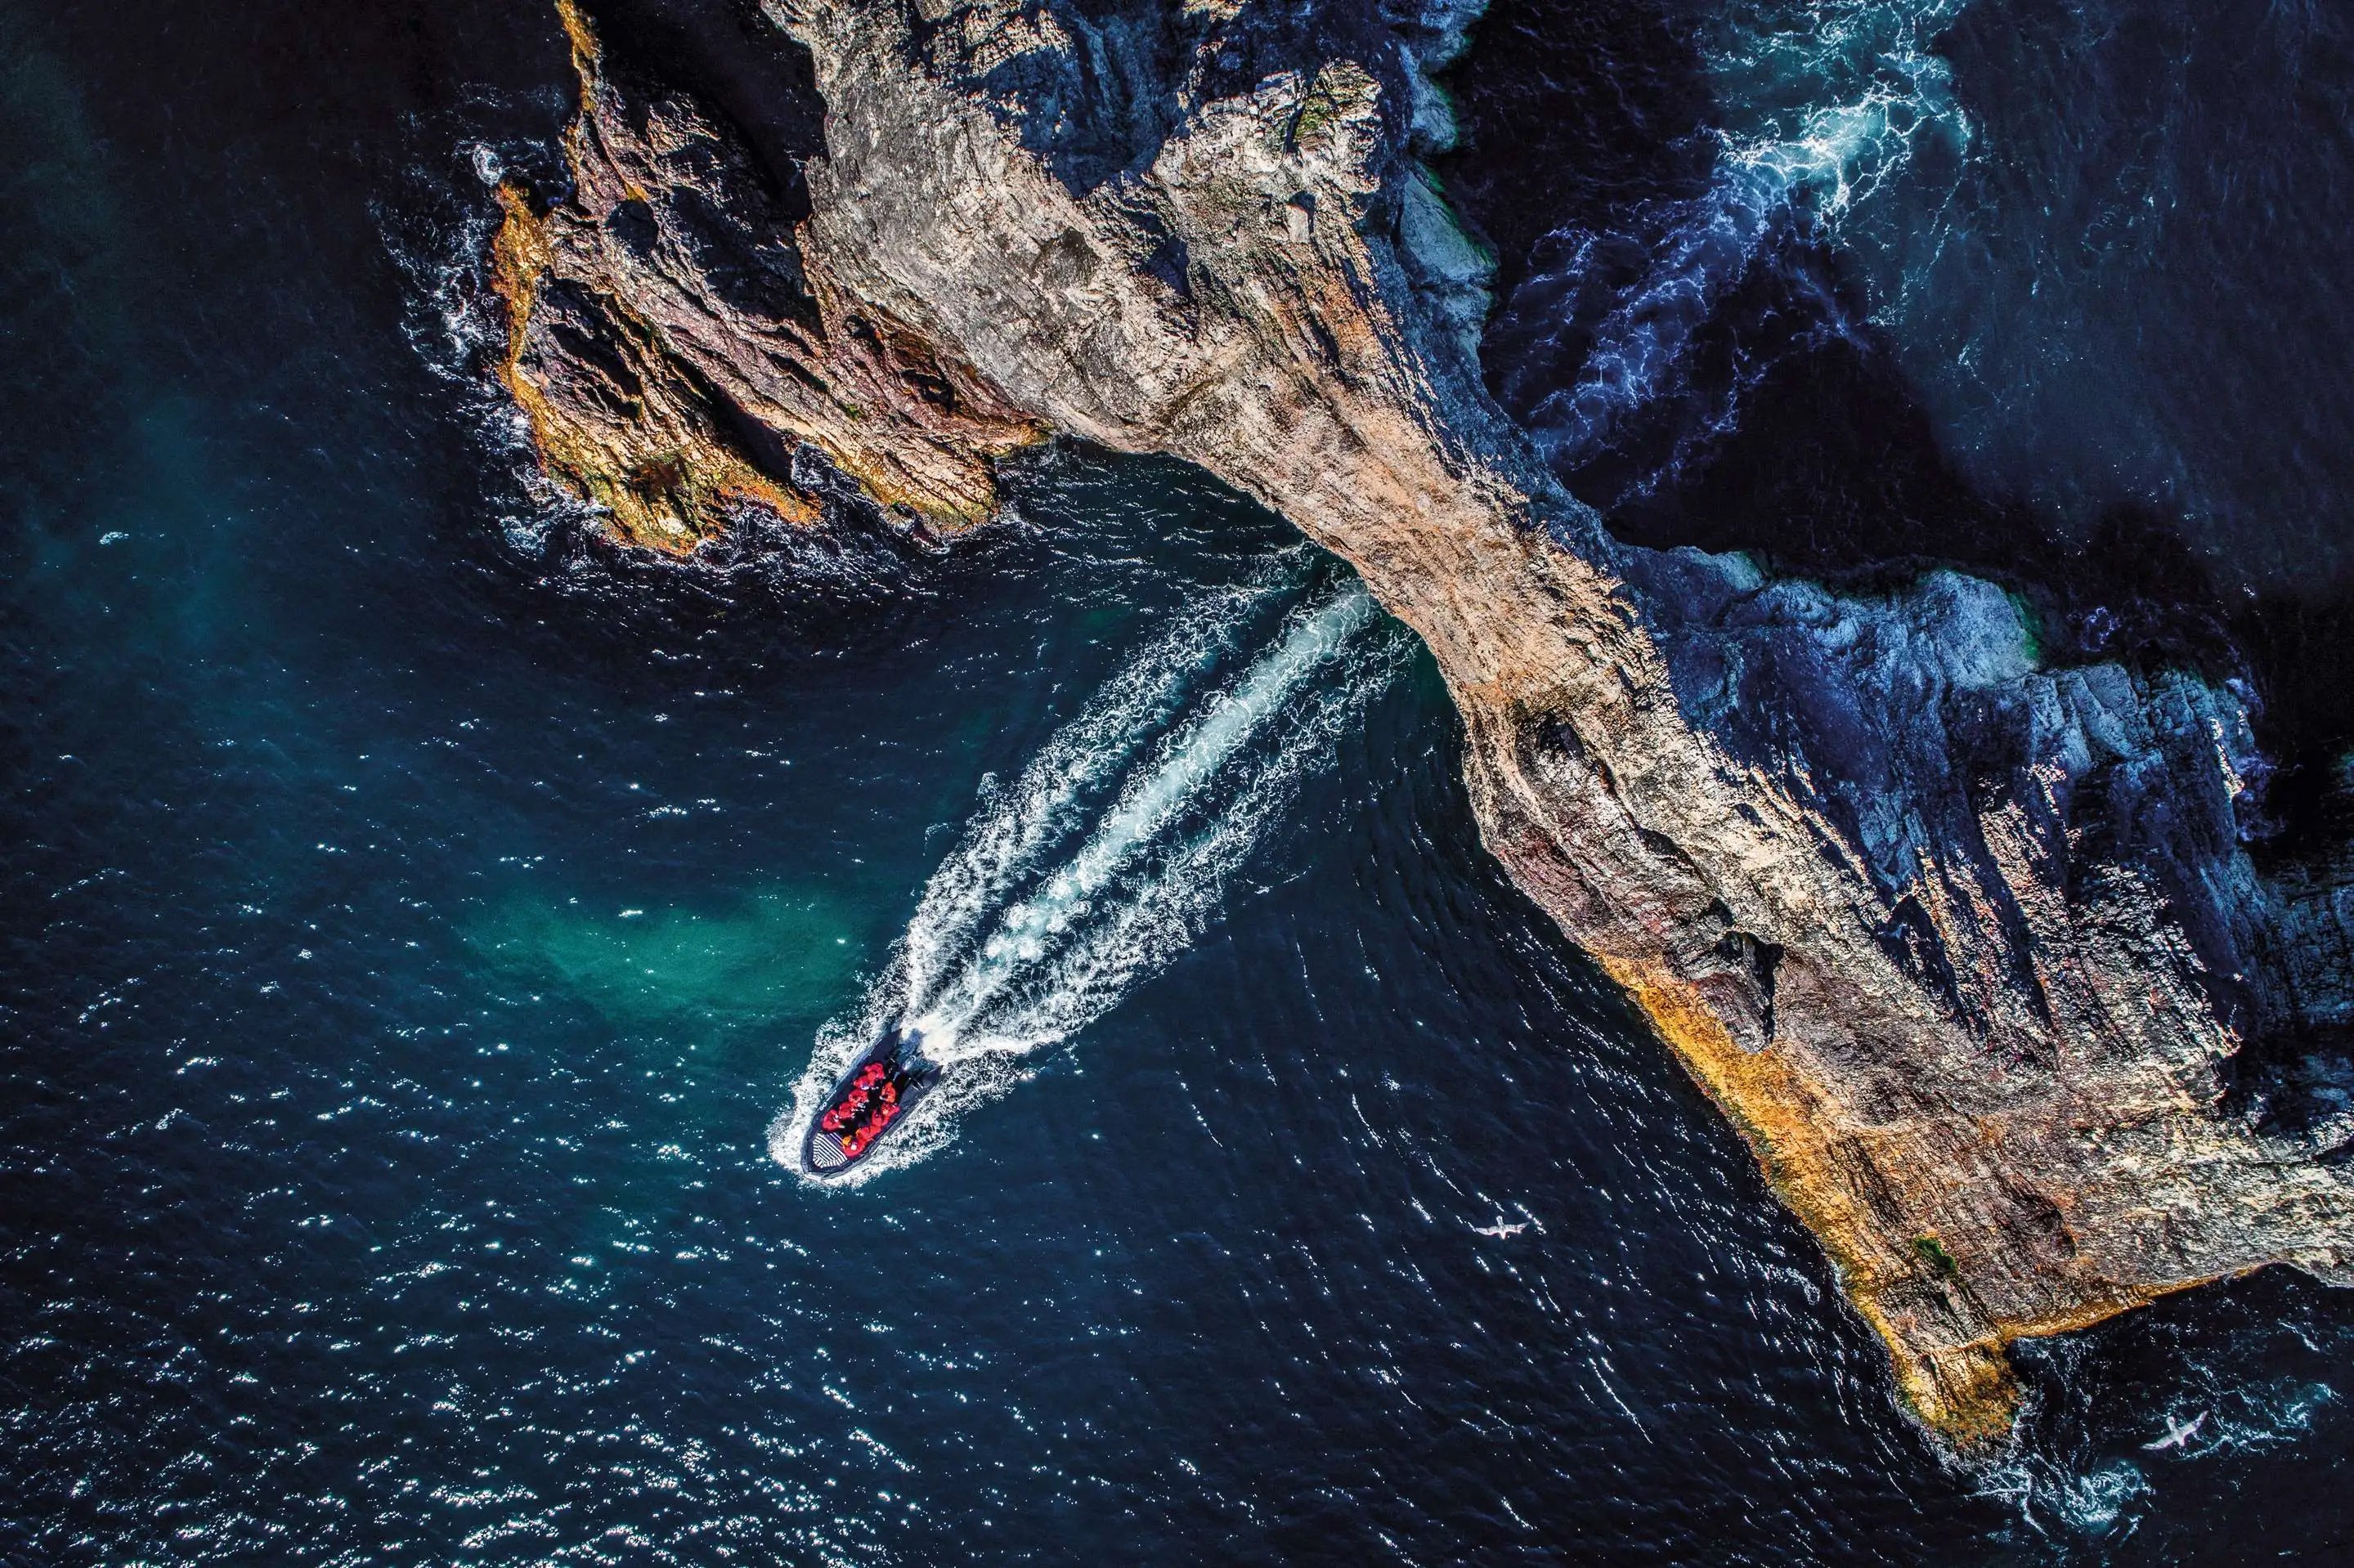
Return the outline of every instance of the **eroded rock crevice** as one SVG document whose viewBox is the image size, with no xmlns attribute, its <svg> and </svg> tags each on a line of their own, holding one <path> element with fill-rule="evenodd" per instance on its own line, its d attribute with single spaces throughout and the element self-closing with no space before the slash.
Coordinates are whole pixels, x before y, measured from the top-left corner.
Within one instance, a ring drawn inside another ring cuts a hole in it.
<svg viewBox="0 0 2354 1568">
<path fill-rule="evenodd" d="M 835 286 L 799 242 L 808 195 L 797 166 L 788 187 L 717 109 L 636 71 L 608 72 L 598 21 L 567 0 L 560 7 L 581 81 L 580 110 L 564 145 L 573 188 L 556 201 L 509 185 L 499 191 L 504 218 L 493 242 L 493 284 L 506 303 L 511 333 L 500 373 L 524 411 L 548 475 L 603 512 L 628 542 L 681 553 L 724 529 L 739 508 L 755 507 L 796 524 L 818 520 L 825 495 L 795 480 L 794 454 L 809 447 L 891 515 L 939 533 L 983 521 L 997 504 L 993 462 L 1049 433 L 923 333 Z"/>
</svg>

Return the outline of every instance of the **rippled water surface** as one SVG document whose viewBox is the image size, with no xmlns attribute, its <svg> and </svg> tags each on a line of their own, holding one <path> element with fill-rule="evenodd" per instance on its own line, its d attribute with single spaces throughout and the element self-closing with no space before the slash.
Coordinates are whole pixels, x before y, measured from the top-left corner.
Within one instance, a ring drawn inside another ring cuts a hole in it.
<svg viewBox="0 0 2354 1568">
<path fill-rule="evenodd" d="M 1743 513 L 1814 507 L 1814 535 L 1837 535 L 1849 505 L 1871 510 L 1863 546 L 1936 549 L 1952 499 L 1903 471 L 1923 442 L 1993 502 L 2033 506 L 2072 544 L 2093 537 L 2105 513 L 2147 507 L 2174 524 L 2224 589 L 2301 597 L 2348 592 L 2354 485 L 2346 376 L 2354 357 L 2354 277 L 2346 249 L 2354 153 L 2354 25 L 2336 7 L 2203 0 L 1789 0 L 1725 7 L 1667 0 L 1496 0 L 1485 29 L 1494 47 L 1460 77 L 1475 135 L 1454 173 L 1505 248 L 1505 302 L 1489 347 L 1490 376 L 1579 490 L 1606 507 L 1656 501 L 1682 488 L 1713 516 L 1681 519 L 1685 530 L 1738 529 Z M 1845 495 L 1878 461 L 1884 494 Z"/>
<path fill-rule="evenodd" d="M 1882 1359 L 1730 1132 L 1642 1028 L 1480 853 L 1454 764 L 1460 736 L 1427 658 L 1274 519 L 1173 466 L 1053 453 L 1017 478 L 1018 519 L 940 555 L 858 536 L 755 535 L 691 569 L 617 557 L 526 484 L 508 430 L 466 374 L 466 235 L 485 215 L 480 165 L 541 166 L 568 101 L 556 31 L 529 6 L 95 4 L 0 5 L 1 497 L 6 505 L 5 1093 L 0 1187 L 0 1557 L 29 1563 L 1587 1562 L 1666 1563 L 2227 1563 L 2346 1552 L 2344 1373 L 2354 1313 L 2296 1277 L 2261 1277 L 2038 1351 L 2027 1444 L 2000 1467 L 1946 1467 L 1896 1412 Z M 966 1086 L 865 1181 L 821 1187 L 773 1156 L 835 1064 L 904 1004 L 953 1025 Z M 1708 170 L 1657 199 L 1713 200 Z"/>
</svg>

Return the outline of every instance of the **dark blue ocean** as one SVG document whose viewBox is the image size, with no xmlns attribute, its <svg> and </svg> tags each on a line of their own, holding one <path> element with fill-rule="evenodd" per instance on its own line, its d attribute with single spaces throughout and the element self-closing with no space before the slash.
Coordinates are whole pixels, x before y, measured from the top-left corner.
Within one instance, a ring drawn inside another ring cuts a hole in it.
<svg viewBox="0 0 2354 1568">
<path fill-rule="evenodd" d="M 688 567 L 624 556 L 537 487 L 478 370 L 485 167 L 546 172 L 572 94 L 553 16 L 533 3 L 0 0 L 0 681 L 7 820 L 0 842 L 0 1560 L 11 1563 L 1555 1563 L 1664 1565 L 2354 1562 L 2354 1301 L 2276 1270 L 2029 1350 L 2020 1452 L 1972 1468 L 1945 1462 L 1897 1411 L 1882 1356 L 1731 1131 L 1636 1018 L 1482 853 L 1456 768 L 1461 735 L 1428 658 L 1277 519 L 1176 466 L 1060 450 L 1013 475 L 1013 516 L 938 553 L 880 535 L 752 532 Z M 2144 650 L 2286 601 L 2333 625 L 2354 472 L 2349 23 L 2321 8 L 2185 0 L 1777 5 L 1726 15 L 1600 0 L 1500 6 L 1453 80 L 1468 132 L 1445 175 L 1504 259 L 1489 372 L 1571 480 L 1628 537 L 1729 545 L 1833 574 L 1879 554 L 2027 564 L 2086 650 L 2124 626 Z M 909 1005 L 957 1034 L 960 1075 L 863 1181 L 818 1186 L 789 1157 L 831 1070 Z M 2333 699 L 2306 694 L 2293 742 L 2327 748 Z M 2174 554 L 2096 549 L 2126 519 Z"/>
</svg>

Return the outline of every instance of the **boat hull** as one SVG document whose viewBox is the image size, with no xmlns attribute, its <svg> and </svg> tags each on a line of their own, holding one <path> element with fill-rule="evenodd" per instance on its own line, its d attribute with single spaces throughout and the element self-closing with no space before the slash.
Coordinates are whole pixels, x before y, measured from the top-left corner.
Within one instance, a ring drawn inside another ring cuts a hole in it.
<svg viewBox="0 0 2354 1568">
<path fill-rule="evenodd" d="M 803 1164 L 806 1172 L 822 1177 L 841 1176 L 870 1156 L 875 1148 L 895 1133 L 907 1113 L 938 1080 L 940 1069 L 921 1055 L 921 1033 L 896 1026 L 885 1031 L 832 1085 L 804 1139 Z M 855 1135 L 860 1115 L 872 1126 L 873 1107 L 880 1102 L 879 1086 L 886 1083 L 891 1086 L 893 1112 L 864 1138 Z M 855 1089 L 871 1080 L 877 1088 L 843 1124 L 831 1128 L 824 1125 L 829 1114 L 849 1107 Z"/>
</svg>

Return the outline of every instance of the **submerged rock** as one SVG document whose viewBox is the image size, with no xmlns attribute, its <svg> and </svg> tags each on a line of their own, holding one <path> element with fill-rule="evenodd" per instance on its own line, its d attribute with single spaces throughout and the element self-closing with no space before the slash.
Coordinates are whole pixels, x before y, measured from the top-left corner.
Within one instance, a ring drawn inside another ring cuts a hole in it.
<svg viewBox="0 0 2354 1568">
<path fill-rule="evenodd" d="M 2237 814 L 2253 756 L 2242 702 L 2190 676 L 2043 666 L 2030 621 L 1999 588 L 1951 572 L 1876 598 L 1765 577 L 1744 558 L 1620 546 L 1563 489 L 1482 389 L 1475 352 L 1484 262 L 1413 156 L 1447 140 L 1445 108 L 1418 73 L 1454 52 L 1466 8 L 981 0 L 766 0 L 766 18 L 806 52 L 824 124 L 790 204 L 768 188 L 741 137 L 684 87 L 626 88 L 605 68 L 591 23 L 562 0 L 585 90 L 567 151 L 577 187 L 545 209 L 510 190 L 495 267 L 514 327 L 504 368 L 551 473 L 607 509 L 622 535 L 682 549 L 748 504 L 806 519 L 839 493 L 945 527 L 989 514 L 994 459 L 1051 433 L 1191 460 L 1353 562 L 1382 603 L 1426 639 L 1466 720 L 1469 788 L 1488 843 L 1523 888 L 1628 991 L 1740 1128 L 1782 1197 L 1820 1239 L 1919 1415 L 1957 1442 L 1999 1438 L 2016 1404 L 2007 1343 L 2084 1325 L 2175 1288 L 2281 1261 L 2354 1282 L 2354 1176 L 2331 1156 L 2347 1096 L 2327 1073 L 2305 1088 L 2324 1116 L 2273 1118 L 2232 1070 L 2243 1044 L 2348 1012 L 2346 901 L 2327 877 L 2276 890 L 2250 865 Z"/>
</svg>

